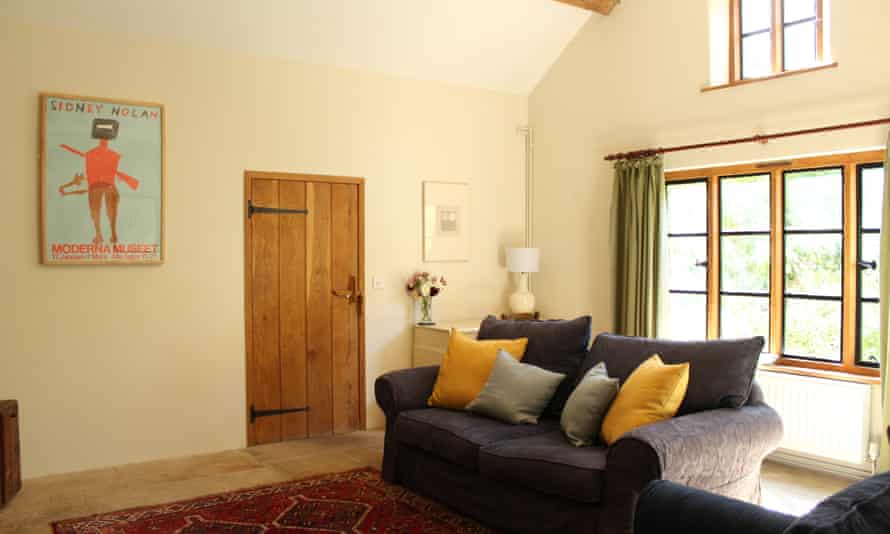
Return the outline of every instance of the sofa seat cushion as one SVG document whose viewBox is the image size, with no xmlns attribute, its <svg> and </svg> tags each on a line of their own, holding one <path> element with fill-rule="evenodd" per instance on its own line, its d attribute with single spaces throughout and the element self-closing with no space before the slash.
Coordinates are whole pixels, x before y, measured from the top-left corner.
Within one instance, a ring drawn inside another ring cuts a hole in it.
<svg viewBox="0 0 890 534">
<path fill-rule="evenodd" d="M 559 421 L 546 421 L 533 425 L 514 425 L 471 413 L 435 408 L 404 411 L 398 415 L 394 430 L 396 439 L 401 443 L 416 447 L 452 463 L 474 471 L 478 471 L 479 448 L 499 441 L 515 439 L 559 430 Z"/>
<path fill-rule="evenodd" d="M 599 502 L 606 465 L 607 448 L 603 447 L 573 447 L 559 430 L 539 435 L 497 442 L 483 447 L 479 454 L 479 468 L 481 475 L 505 482 L 518 484 L 541 492 L 587 503 Z"/>
</svg>

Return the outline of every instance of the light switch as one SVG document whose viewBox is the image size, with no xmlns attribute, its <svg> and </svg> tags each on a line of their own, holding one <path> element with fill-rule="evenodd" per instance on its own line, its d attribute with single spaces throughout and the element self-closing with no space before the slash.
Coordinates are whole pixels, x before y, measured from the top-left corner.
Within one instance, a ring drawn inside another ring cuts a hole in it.
<svg viewBox="0 0 890 534">
<path fill-rule="evenodd" d="M 382 279 L 380 279 L 377 277 L 372 277 L 372 288 L 375 289 L 384 289 L 385 285 Z"/>
</svg>

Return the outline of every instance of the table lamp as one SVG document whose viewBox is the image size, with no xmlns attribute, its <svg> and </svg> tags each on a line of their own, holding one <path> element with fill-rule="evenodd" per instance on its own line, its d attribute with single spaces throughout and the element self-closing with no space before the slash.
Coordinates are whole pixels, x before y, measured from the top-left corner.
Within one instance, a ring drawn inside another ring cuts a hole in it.
<svg viewBox="0 0 890 534">
<path fill-rule="evenodd" d="M 539 272 L 539 248 L 506 248 L 506 263 L 509 272 L 520 273 L 518 286 L 515 292 L 510 296 L 509 303 L 511 311 L 514 315 L 523 314 L 533 314 L 535 310 L 535 298 L 529 289 L 529 273 Z"/>
</svg>

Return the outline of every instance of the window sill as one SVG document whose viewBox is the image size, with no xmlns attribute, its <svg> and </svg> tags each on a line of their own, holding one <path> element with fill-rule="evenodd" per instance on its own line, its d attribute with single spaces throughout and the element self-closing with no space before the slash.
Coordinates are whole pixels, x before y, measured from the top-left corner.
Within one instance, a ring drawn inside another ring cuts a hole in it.
<svg viewBox="0 0 890 534">
<path fill-rule="evenodd" d="M 838 63 L 834 62 L 828 64 L 820 65 L 803 69 L 778 73 L 763 77 L 739 80 L 734 81 L 724 84 L 705 87 L 701 88 L 701 92 L 705 92 L 738 86 L 745 85 L 797 75 L 809 73 L 838 67 Z"/>
<path fill-rule="evenodd" d="M 757 367 L 760 371 L 780 373 L 847 382 L 871 385 L 877 385 L 881 383 L 880 377 L 863 374 L 854 374 L 845 372 L 817 369 L 813 369 L 789 365 L 773 364 L 762 364 Z"/>
</svg>

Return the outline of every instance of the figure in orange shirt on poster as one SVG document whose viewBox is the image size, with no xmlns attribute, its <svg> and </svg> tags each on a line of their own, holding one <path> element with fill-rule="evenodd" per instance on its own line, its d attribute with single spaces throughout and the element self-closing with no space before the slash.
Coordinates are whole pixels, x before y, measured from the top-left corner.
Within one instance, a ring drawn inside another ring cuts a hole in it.
<svg viewBox="0 0 890 534">
<path fill-rule="evenodd" d="M 94 244 L 99 244 L 103 242 L 101 227 L 101 210 L 103 199 L 105 204 L 107 217 L 111 228 L 111 244 L 118 243 L 117 226 L 117 219 L 120 195 L 116 185 L 116 179 L 123 181 L 134 191 L 139 187 L 139 180 L 120 171 L 118 167 L 121 155 L 108 147 L 108 141 L 117 137 L 118 124 L 117 120 L 96 118 L 93 122 L 92 137 L 99 140 L 99 144 L 85 153 L 66 144 L 61 144 L 60 147 L 85 159 L 85 174 L 76 174 L 73 180 L 59 187 L 59 191 L 61 195 L 80 194 L 87 194 L 90 212 L 95 231 Z M 79 186 L 85 179 L 87 183 L 87 189 L 69 190 L 70 186 Z"/>
</svg>

